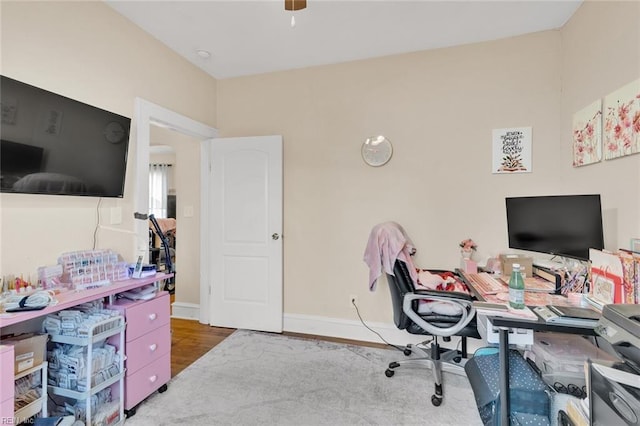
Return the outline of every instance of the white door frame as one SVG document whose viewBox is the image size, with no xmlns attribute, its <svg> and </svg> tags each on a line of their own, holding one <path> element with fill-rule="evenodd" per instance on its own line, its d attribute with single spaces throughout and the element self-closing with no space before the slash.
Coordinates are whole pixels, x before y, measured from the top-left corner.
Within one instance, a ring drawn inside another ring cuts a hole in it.
<svg viewBox="0 0 640 426">
<path fill-rule="evenodd" d="M 210 230 L 208 225 L 209 209 L 208 148 L 202 141 L 218 137 L 218 130 L 170 110 L 140 98 L 135 98 L 136 162 L 136 188 L 134 192 L 134 212 L 148 213 L 149 190 L 148 185 L 150 134 L 151 125 L 167 128 L 176 132 L 196 138 L 200 141 L 201 159 L 201 171 L 200 182 L 201 186 L 200 231 L 201 235 L 209 235 Z M 209 324 L 209 271 L 207 265 L 211 255 L 207 238 L 200 238 L 200 296 L 199 323 Z M 137 220 L 135 226 L 136 236 L 135 253 L 148 252 L 148 222 Z"/>
</svg>

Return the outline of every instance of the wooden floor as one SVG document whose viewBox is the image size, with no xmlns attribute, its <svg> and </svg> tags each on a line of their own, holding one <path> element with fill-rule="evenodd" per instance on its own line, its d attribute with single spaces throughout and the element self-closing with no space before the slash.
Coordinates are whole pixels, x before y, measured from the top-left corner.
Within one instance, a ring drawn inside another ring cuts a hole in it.
<svg viewBox="0 0 640 426">
<path fill-rule="evenodd" d="M 218 344 L 235 331 L 236 329 L 215 327 L 199 323 L 198 321 L 171 318 L 171 337 L 172 341 L 171 354 L 171 372 L 173 377 L 179 373 Z M 319 339 L 341 343 L 356 344 L 364 346 L 383 348 L 389 347 L 387 345 L 367 342 L 363 342 L 336 338 L 295 333 L 286 332 L 282 335 L 315 339 Z M 171 295 L 171 303 L 174 303 L 174 295 Z"/>
<path fill-rule="evenodd" d="M 225 339 L 228 336 L 236 330 L 234 329 L 214 327 L 208 325 L 202 324 L 197 321 L 171 318 L 172 341 L 171 348 L 171 372 L 173 377 Z"/>
</svg>

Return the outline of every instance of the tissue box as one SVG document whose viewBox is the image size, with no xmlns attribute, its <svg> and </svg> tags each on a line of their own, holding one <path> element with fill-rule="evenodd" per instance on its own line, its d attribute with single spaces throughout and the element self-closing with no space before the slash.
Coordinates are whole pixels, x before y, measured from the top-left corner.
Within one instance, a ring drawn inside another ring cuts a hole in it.
<svg viewBox="0 0 640 426">
<path fill-rule="evenodd" d="M 500 260 L 502 267 L 502 275 L 506 277 L 510 277 L 512 270 L 512 264 L 520 264 L 523 277 L 533 277 L 533 271 L 532 269 L 533 265 L 533 261 L 532 257 L 522 255 L 514 254 L 500 254 Z"/>
</svg>

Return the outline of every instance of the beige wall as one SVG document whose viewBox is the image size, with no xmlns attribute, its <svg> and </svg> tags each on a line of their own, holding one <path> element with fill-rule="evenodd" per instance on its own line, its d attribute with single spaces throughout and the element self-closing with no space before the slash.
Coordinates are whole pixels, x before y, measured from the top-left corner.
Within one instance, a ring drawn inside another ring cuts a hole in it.
<svg viewBox="0 0 640 426">
<path fill-rule="evenodd" d="M 563 91 L 561 115 L 562 125 L 560 134 L 563 179 L 584 191 L 589 191 L 602 194 L 605 229 L 605 243 L 610 249 L 629 248 L 629 238 L 640 238 L 640 155 L 628 156 L 579 168 L 572 168 L 571 131 L 572 115 L 586 106 L 640 77 L 640 1 L 587 1 L 576 13 L 571 21 L 562 30 L 563 53 L 562 60 Z"/>
<path fill-rule="evenodd" d="M 357 319 L 347 300 L 356 294 L 365 320 L 391 322 L 391 309 L 385 281 L 374 294 L 367 289 L 367 270 L 362 257 L 371 226 L 392 219 L 404 226 L 418 248 L 418 266 L 453 269 L 459 262 L 458 242 L 470 236 L 479 244 L 478 259 L 507 250 L 504 198 L 510 196 L 579 193 L 602 193 L 608 249 L 627 245 L 630 237 L 638 236 L 638 155 L 576 170 L 571 165 L 570 116 L 579 108 L 638 76 L 639 48 L 638 27 L 638 3 L 586 3 L 565 31 L 543 32 L 505 40 L 356 62 L 218 81 L 218 128 L 223 136 L 282 134 L 284 138 L 284 190 L 285 313 Z M 533 128 L 533 173 L 513 175 L 491 175 L 491 133 L 494 128 L 529 126 Z M 382 133 L 394 143 L 393 160 L 382 168 L 370 168 L 361 161 L 359 149 L 364 138 Z M 592 42 L 601 47 L 585 61 L 583 55 Z M 621 190 L 622 181 L 630 190 Z"/>
<path fill-rule="evenodd" d="M 367 290 L 367 270 L 362 257 L 369 231 L 379 221 L 396 220 L 404 225 L 418 247 L 417 263 L 423 267 L 456 268 L 459 241 L 470 236 L 479 244 L 479 259 L 507 249 L 504 197 L 512 195 L 593 192 L 602 193 L 607 223 L 605 234 L 609 248 L 627 244 L 628 238 L 639 236 L 638 155 L 577 169 L 571 168 L 570 119 L 574 111 L 639 76 L 638 2 L 586 2 L 564 29 L 474 45 L 221 81 L 216 82 L 99 2 L 5 2 L 0 3 L 1 27 L 1 74 L 125 115 L 133 117 L 133 100 L 138 96 L 220 129 L 222 136 L 284 135 L 285 313 L 356 319 L 347 296 L 357 294 L 364 318 L 371 321 L 391 322 L 391 313 L 384 281 L 373 294 Z M 97 198 L 1 195 L 1 273 L 33 272 L 37 266 L 54 263 L 57 255 L 63 251 L 89 248 L 93 243 Z M 533 126 L 533 173 L 508 176 L 491 174 L 491 130 L 511 126 Z M 122 206 L 125 223 L 115 227 L 125 232 L 98 231 L 98 247 L 112 247 L 133 257 L 132 212 L 135 141 L 130 148 L 128 176 L 125 199 L 101 201 L 103 219 L 111 206 Z M 365 137 L 384 133 L 394 144 L 394 158 L 383 168 L 368 168 L 360 159 L 360 146 Z"/>
<path fill-rule="evenodd" d="M 374 224 L 392 219 L 403 225 L 417 247 L 418 266 L 450 269 L 458 266 L 459 252 L 458 242 L 471 236 L 479 245 L 479 257 L 497 254 L 507 248 L 504 206 L 504 196 L 556 192 L 559 182 L 558 136 L 560 125 L 560 33 L 551 31 L 501 41 L 265 75 L 218 81 L 218 128 L 224 136 L 282 133 L 284 137 L 284 186 L 285 312 L 290 313 L 357 319 L 348 302 L 349 294 L 358 295 L 362 315 L 368 320 L 391 321 L 391 309 L 385 281 L 374 294 L 367 289 L 368 270 L 362 259 L 370 230 Z M 492 128 L 533 126 L 533 173 L 507 176 L 491 174 L 491 142 Z M 382 168 L 372 168 L 363 163 L 359 150 L 366 136 L 384 134 L 395 146 L 392 160 Z"/>
<path fill-rule="evenodd" d="M 216 104 L 216 81 L 100 2 L 15 2 L 1 1 L 0 6 L 1 28 L 1 74 L 130 117 L 134 115 L 134 98 L 140 97 L 211 126 L 215 126 Z M 134 236 L 133 203 L 135 190 L 135 135 L 131 136 L 124 199 L 101 199 L 95 198 L 1 194 L 0 270 L 2 274 L 34 274 L 38 266 L 56 263 L 57 257 L 61 252 L 91 248 L 96 224 L 96 207 L 100 206 L 102 227 L 97 232 L 96 247 L 112 247 L 129 260 L 134 260 L 136 245 Z M 110 207 L 122 207 L 123 224 L 114 225 L 109 222 Z"/>
</svg>

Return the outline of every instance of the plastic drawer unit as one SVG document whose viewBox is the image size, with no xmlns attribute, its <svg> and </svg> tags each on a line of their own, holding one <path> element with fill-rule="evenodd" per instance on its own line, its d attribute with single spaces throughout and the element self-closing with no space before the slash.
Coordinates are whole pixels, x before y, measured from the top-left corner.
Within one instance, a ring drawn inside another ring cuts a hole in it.
<svg viewBox="0 0 640 426">
<path fill-rule="evenodd" d="M 545 382 L 558 390 L 558 386 L 567 386 L 572 385 L 582 389 L 586 385 L 585 368 L 586 359 L 610 361 L 620 361 L 617 357 L 597 347 L 582 336 L 548 332 L 546 333 L 536 333 L 534 344 L 529 355 L 538 367 Z"/>
<path fill-rule="evenodd" d="M 120 311 L 125 318 L 127 325 L 125 333 L 127 359 L 125 363 L 126 372 L 125 385 L 125 413 L 127 417 L 133 416 L 140 402 L 156 391 L 163 392 L 167 389 L 167 384 L 171 377 L 171 344 L 170 321 L 170 303 L 169 294 L 163 291 L 158 293 L 156 297 L 150 300 L 142 300 L 134 301 L 122 298 L 108 307 Z"/>
<path fill-rule="evenodd" d="M 0 381 L 0 422 L 8 421 L 14 417 L 14 371 L 13 367 L 14 363 L 14 352 L 12 346 L 8 346 L 0 345 L 0 365 L 4 366 L 0 370 L 2 374 Z M 11 369 L 7 367 L 11 365 Z"/>
</svg>

